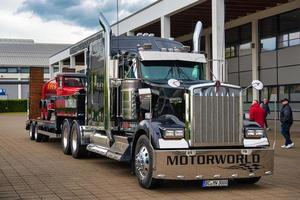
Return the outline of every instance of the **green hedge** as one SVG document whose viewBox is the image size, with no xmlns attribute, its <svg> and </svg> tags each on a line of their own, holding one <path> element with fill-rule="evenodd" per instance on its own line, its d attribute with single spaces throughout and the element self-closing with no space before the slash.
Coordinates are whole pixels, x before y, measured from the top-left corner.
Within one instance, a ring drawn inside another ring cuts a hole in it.
<svg viewBox="0 0 300 200">
<path fill-rule="evenodd" d="M 11 99 L 9 100 L 0 100 L 0 113 L 7 112 L 26 112 L 27 110 L 27 100 L 25 99 L 21 99 L 13 100 L 15 99 Z"/>
</svg>

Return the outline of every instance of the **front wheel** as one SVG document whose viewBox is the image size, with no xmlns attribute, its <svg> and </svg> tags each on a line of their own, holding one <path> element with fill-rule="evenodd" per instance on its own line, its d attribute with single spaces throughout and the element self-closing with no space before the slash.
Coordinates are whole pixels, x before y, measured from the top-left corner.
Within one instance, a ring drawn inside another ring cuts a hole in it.
<svg viewBox="0 0 300 200">
<path fill-rule="evenodd" d="M 235 179 L 238 183 L 247 184 L 253 184 L 257 183 L 260 179 L 262 177 L 253 177 L 251 178 L 245 178 Z"/>
<path fill-rule="evenodd" d="M 83 156 L 87 153 L 86 146 L 81 144 L 81 138 L 79 122 L 77 120 L 73 120 L 72 126 L 71 129 L 71 152 L 73 157 L 75 158 L 79 158 Z"/>
<path fill-rule="evenodd" d="M 148 189 L 155 186 L 156 185 L 158 180 L 154 179 L 153 176 L 153 153 L 152 149 L 150 145 L 150 141 L 146 135 L 141 135 L 143 136 L 140 136 L 137 142 L 135 149 L 135 154 L 134 167 L 135 173 L 138 179 L 139 184 L 144 188 Z"/>
</svg>

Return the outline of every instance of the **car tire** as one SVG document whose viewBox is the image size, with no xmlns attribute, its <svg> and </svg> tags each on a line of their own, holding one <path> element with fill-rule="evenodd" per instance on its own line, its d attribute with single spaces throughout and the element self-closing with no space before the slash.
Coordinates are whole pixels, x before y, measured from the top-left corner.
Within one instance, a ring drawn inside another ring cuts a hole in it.
<svg viewBox="0 0 300 200">
<path fill-rule="evenodd" d="M 153 151 L 151 145 L 150 147 L 150 142 L 147 136 L 143 135 L 138 138 L 135 148 L 134 157 L 134 171 L 137 177 L 139 183 L 141 187 L 148 189 L 152 188 L 156 186 L 158 182 L 158 180 L 153 178 Z"/>
<path fill-rule="evenodd" d="M 35 124 L 32 122 L 29 127 L 29 136 L 31 140 L 35 140 Z"/>
<path fill-rule="evenodd" d="M 43 138 L 43 134 L 42 136 L 39 132 L 38 134 L 38 125 L 35 125 L 35 132 L 34 130 L 35 136 L 35 141 L 37 142 L 41 142 Z"/>
<path fill-rule="evenodd" d="M 64 119 L 62 126 L 61 137 L 61 143 L 62 149 L 64 153 L 64 154 L 69 155 L 71 154 L 71 150 L 70 143 L 71 139 L 70 135 L 71 129 L 71 121 L 68 119 Z"/>
<path fill-rule="evenodd" d="M 81 137 L 79 123 L 77 120 L 73 120 L 71 128 L 71 141 L 70 139 L 71 152 L 72 156 L 77 159 L 78 158 L 80 158 L 86 155 L 87 154 L 86 145 L 82 145 L 81 142 Z"/>
</svg>

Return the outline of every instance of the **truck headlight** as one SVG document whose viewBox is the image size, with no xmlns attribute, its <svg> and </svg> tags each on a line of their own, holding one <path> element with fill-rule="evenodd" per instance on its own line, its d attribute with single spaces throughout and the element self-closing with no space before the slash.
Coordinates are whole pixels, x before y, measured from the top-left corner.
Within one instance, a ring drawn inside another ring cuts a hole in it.
<svg viewBox="0 0 300 200">
<path fill-rule="evenodd" d="M 250 138 L 257 139 L 265 137 L 265 131 L 262 129 L 247 129 L 245 132 L 245 138 L 252 139 Z"/>
<path fill-rule="evenodd" d="M 180 139 L 184 137 L 184 130 L 182 129 L 161 129 L 162 131 L 162 135 L 164 139 Z"/>
</svg>

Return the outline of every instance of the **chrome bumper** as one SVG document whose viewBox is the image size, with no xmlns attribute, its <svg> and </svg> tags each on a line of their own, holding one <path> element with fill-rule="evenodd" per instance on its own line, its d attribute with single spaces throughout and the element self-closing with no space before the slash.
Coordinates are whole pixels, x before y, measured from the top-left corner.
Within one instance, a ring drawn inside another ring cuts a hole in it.
<svg viewBox="0 0 300 200">
<path fill-rule="evenodd" d="M 256 177 L 266 175 L 270 175 L 273 173 L 274 165 L 274 149 L 207 149 L 205 150 L 154 150 L 153 169 L 153 177 L 159 179 L 179 179 L 183 180 L 220 179 L 224 179 L 245 178 Z"/>
</svg>

